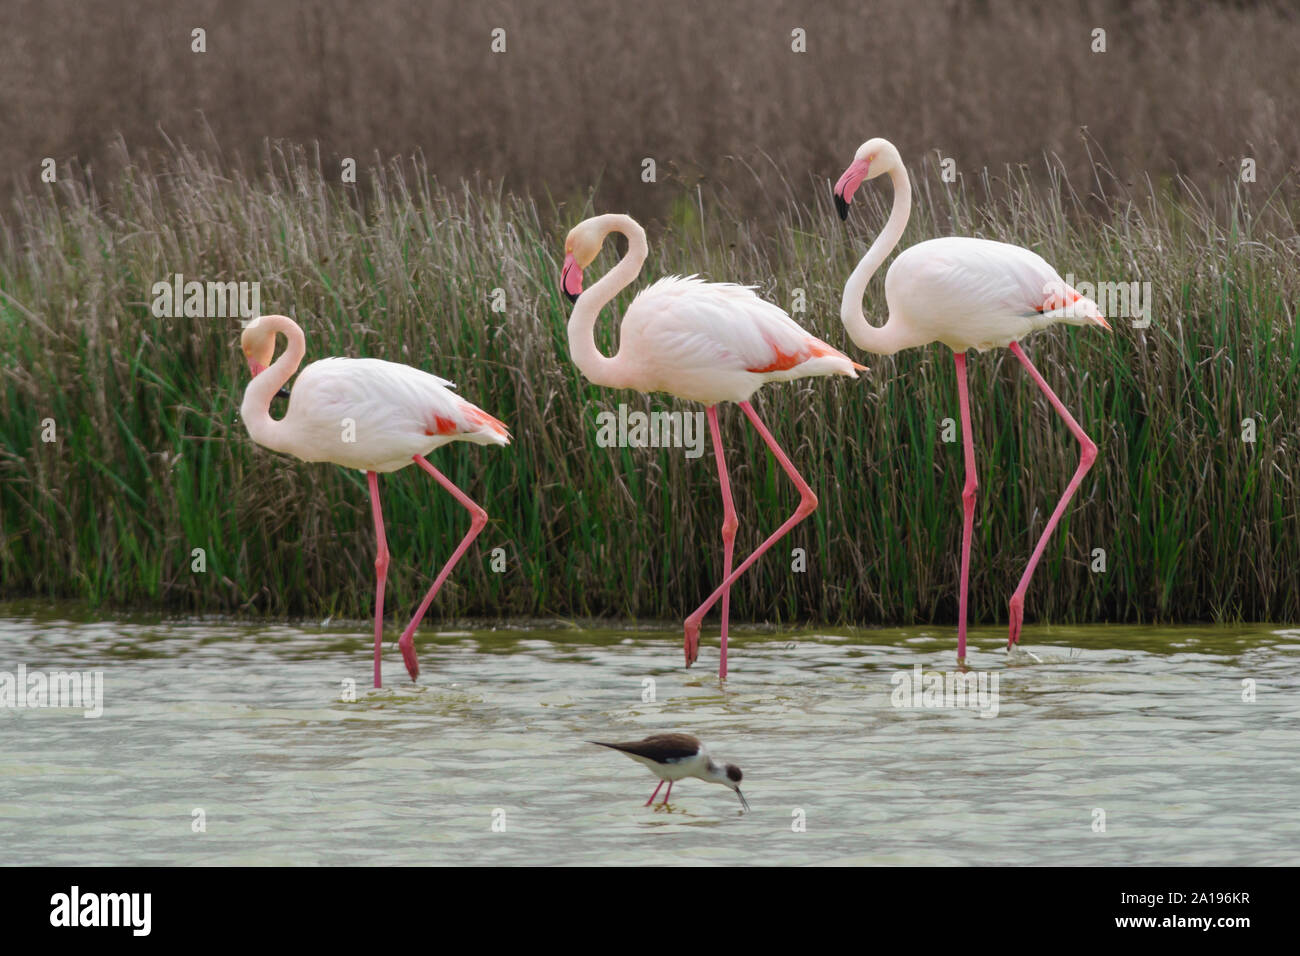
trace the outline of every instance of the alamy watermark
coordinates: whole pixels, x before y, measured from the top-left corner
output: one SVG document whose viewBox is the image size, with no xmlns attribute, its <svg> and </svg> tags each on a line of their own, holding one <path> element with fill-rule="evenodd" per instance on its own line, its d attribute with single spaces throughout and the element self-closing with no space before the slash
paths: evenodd
<svg viewBox="0 0 1300 956">
<path fill-rule="evenodd" d="M 1063 297 L 1066 289 L 1072 289 L 1082 297 L 1094 301 L 1104 316 L 1112 318 L 1133 318 L 1132 328 L 1144 329 L 1150 326 L 1152 314 L 1152 285 L 1150 281 L 1114 282 L 1102 282 L 1078 281 L 1073 274 L 1066 274 L 1063 286 L 1054 281 L 1047 283 L 1043 291 L 1050 301 L 1055 297 Z M 1071 315 L 1075 309 L 1086 318 L 1078 301 L 1062 303 L 1063 310 Z"/>
<path fill-rule="evenodd" d="M 598 447 L 685 448 L 685 458 L 700 458 L 704 449 L 706 425 L 704 412 L 660 411 L 647 412 L 636 410 L 630 410 L 626 404 L 620 402 L 617 413 L 603 410 L 596 415 L 597 434 L 596 439 Z"/>
<path fill-rule="evenodd" d="M 157 281 L 151 288 L 152 301 L 151 310 L 156 318 L 192 317 L 197 318 L 236 318 L 251 319 L 260 315 L 260 282 L 215 282 L 185 281 L 183 274 L 177 273 L 169 280 Z"/>
<path fill-rule="evenodd" d="M 920 664 L 915 664 L 912 672 L 898 671 L 890 679 L 895 688 L 891 693 L 891 703 L 895 708 L 956 709 L 978 710 L 981 718 L 996 717 L 999 710 L 999 676 L 997 672 L 978 671 L 925 673 Z"/>
<path fill-rule="evenodd" d="M 133 936 L 150 936 L 152 895 L 148 892 L 95 893 L 82 891 L 75 883 L 67 893 L 54 893 L 50 899 L 51 910 L 49 920 L 51 926 L 58 928 L 95 927 L 118 927 L 131 929 Z"/>
<path fill-rule="evenodd" d="M 33 708 L 80 708 L 85 718 L 99 718 L 103 712 L 103 671 L 52 671 L 28 670 L 25 664 L 19 664 L 16 672 L 0 671 L 0 708 L 10 709 Z"/>
</svg>

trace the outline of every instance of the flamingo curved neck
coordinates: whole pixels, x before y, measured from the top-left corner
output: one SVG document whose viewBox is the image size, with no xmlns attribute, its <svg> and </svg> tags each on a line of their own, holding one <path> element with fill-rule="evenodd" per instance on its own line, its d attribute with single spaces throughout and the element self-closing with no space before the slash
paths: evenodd
<svg viewBox="0 0 1300 956">
<path fill-rule="evenodd" d="M 282 434 L 282 423 L 272 418 L 269 410 L 272 399 L 297 371 L 305 354 L 305 340 L 302 330 L 286 316 L 265 316 L 260 320 L 276 332 L 285 334 L 287 341 L 287 348 L 267 369 L 253 377 L 245 391 L 240 413 L 250 437 L 259 444 L 277 451 L 292 452 L 288 434 Z"/>
<path fill-rule="evenodd" d="M 841 308 L 842 321 L 850 337 L 859 348 L 878 354 L 888 355 L 912 344 L 904 334 L 904 330 L 892 314 L 882 327 L 870 326 L 863 312 L 863 297 L 871 278 L 902 237 L 910 215 L 911 197 L 910 181 L 905 168 L 900 164 L 889 170 L 894 192 L 894 198 L 891 213 L 885 226 L 852 273 L 844 289 Z"/>
<path fill-rule="evenodd" d="M 595 384 L 610 387 L 621 387 L 624 378 L 620 356 L 607 357 L 597 347 L 594 335 L 595 324 L 601 310 L 624 288 L 638 276 L 649 251 L 645 234 L 641 226 L 628 216 L 616 214 L 603 216 L 603 235 L 618 231 L 628 239 L 628 250 L 619 263 L 579 296 L 568 322 L 568 334 L 572 360 L 587 379 Z"/>
</svg>

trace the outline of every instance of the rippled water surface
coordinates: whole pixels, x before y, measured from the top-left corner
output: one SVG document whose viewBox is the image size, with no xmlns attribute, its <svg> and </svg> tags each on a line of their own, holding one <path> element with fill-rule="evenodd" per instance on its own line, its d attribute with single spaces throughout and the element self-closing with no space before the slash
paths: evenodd
<svg viewBox="0 0 1300 956">
<path fill-rule="evenodd" d="M 1277 627 L 1027 628 L 1024 644 L 1037 658 L 1008 659 L 1002 629 L 975 631 L 971 667 L 998 678 L 996 717 L 971 709 L 893 706 L 897 678 L 954 667 L 952 629 L 745 631 L 732 636 L 730 678 L 717 680 L 717 632 L 707 632 L 700 663 L 684 670 L 678 630 L 518 628 L 421 634 L 421 680 L 410 683 L 395 644 L 385 645 L 385 689 L 372 689 L 366 624 L 253 626 L 220 621 L 70 620 L 51 611 L 0 607 L 0 671 L 103 670 L 103 714 L 92 720 L 73 709 L 0 708 L 0 839 L 5 863 L 110 864 L 719 864 L 908 863 L 1263 864 L 1300 862 L 1300 677 L 1300 630 Z M 718 756 L 742 766 L 751 814 L 724 788 L 691 779 L 676 785 L 668 809 L 642 807 L 657 781 L 639 764 L 583 741 L 633 738 L 669 729 L 696 733 Z M 348 679 L 356 681 L 356 700 L 342 700 Z M 194 832 L 195 811 L 201 809 L 206 831 Z"/>
</svg>

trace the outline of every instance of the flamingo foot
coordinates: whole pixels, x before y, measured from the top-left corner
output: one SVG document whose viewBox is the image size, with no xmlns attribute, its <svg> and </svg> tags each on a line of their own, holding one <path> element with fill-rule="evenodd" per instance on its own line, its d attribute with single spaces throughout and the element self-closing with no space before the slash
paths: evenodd
<svg viewBox="0 0 1300 956">
<path fill-rule="evenodd" d="M 1008 651 L 1018 643 L 1022 628 L 1023 620 L 1023 599 L 1017 595 L 1012 598 L 1010 603 Z"/>
<path fill-rule="evenodd" d="M 403 659 L 412 680 L 417 680 L 419 673 L 419 665 L 413 639 L 413 634 L 403 634 L 399 641 L 399 646 L 403 655 Z"/>
<path fill-rule="evenodd" d="M 687 618 L 684 625 L 684 642 L 685 666 L 689 667 L 698 659 L 700 634 L 700 622 L 692 618 Z"/>
</svg>

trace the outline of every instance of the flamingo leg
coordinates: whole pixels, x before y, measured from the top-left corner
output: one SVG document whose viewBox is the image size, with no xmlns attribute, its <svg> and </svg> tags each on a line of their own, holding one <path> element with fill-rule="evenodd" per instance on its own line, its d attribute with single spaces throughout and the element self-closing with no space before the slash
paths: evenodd
<svg viewBox="0 0 1300 956">
<path fill-rule="evenodd" d="M 723 580 L 732 574 L 735 540 L 738 523 L 726 466 L 716 406 L 710 406 L 706 411 L 712 437 L 714 451 L 718 469 L 723 502 L 724 516 L 722 531 L 724 554 Z M 727 671 L 727 658 L 730 588 L 728 586 L 721 599 L 721 651 L 718 677 L 725 678 Z M 690 666 L 698 658 L 698 632 L 695 641 L 687 640 L 685 646 L 686 665 Z"/>
<path fill-rule="evenodd" d="M 487 513 L 422 456 L 414 455 L 413 460 L 459 501 L 471 514 L 471 527 L 439 573 L 399 640 L 399 644 L 408 670 L 413 680 L 418 677 L 419 667 L 413 641 L 414 634 L 418 625 L 449 574 L 473 541 L 481 532 L 487 521 Z"/>
<path fill-rule="evenodd" d="M 1017 642 L 1022 628 L 1024 599 L 1034 570 L 1044 551 L 1049 538 L 1086 473 L 1096 459 L 1097 447 L 1065 407 L 1027 357 L 1018 343 L 1012 342 L 1009 348 L 1024 366 L 1039 387 L 1046 395 L 1058 414 L 1066 423 L 1081 446 L 1080 462 L 1075 472 L 1037 543 L 1022 577 L 1010 601 L 1009 648 Z"/>
<path fill-rule="evenodd" d="M 661 779 L 655 790 L 650 797 L 643 806 L 648 806 L 652 804 L 660 789 L 661 789 L 665 780 Z"/>
<path fill-rule="evenodd" d="M 724 580 L 697 610 L 686 619 L 684 626 L 687 647 L 697 644 L 700 626 L 704 616 L 713 605 L 728 592 L 733 582 L 741 575 L 761 556 L 817 507 L 817 497 L 757 415 L 750 403 L 746 401 L 738 403 L 800 493 L 801 499 L 793 515 L 788 519 L 733 571 L 725 576 Z"/>
<path fill-rule="evenodd" d="M 669 781 L 668 789 L 662 802 L 662 805 L 667 805 L 671 792 L 673 781 Z"/>
<path fill-rule="evenodd" d="M 960 578 L 958 640 L 958 666 L 965 665 L 966 653 L 969 569 L 974 515 L 978 485 L 969 403 L 966 352 L 957 352 L 955 356 L 961 423 L 964 446 L 966 480 L 963 491 L 963 531 Z"/>
<path fill-rule="evenodd" d="M 377 543 L 377 553 L 375 561 L 376 577 L 376 591 L 374 617 L 375 634 L 374 649 L 374 687 L 381 688 L 381 657 L 384 597 L 386 577 L 389 564 L 389 552 L 386 542 L 386 538 L 378 488 L 377 474 L 373 471 L 368 471 L 367 476 Z"/>
</svg>

